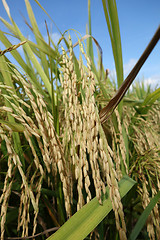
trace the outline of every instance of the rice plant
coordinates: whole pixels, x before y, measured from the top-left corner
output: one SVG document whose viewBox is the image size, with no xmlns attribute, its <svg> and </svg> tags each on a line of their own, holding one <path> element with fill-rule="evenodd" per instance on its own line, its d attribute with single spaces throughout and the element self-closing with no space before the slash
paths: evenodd
<svg viewBox="0 0 160 240">
<path fill-rule="evenodd" d="M 102 64 L 102 51 L 97 41 L 91 34 L 91 21 L 89 8 L 89 28 L 85 37 L 77 39 L 77 43 L 73 44 L 70 34 L 66 31 L 61 37 L 57 45 L 52 40 L 46 24 L 49 40 L 47 44 L 38 28 L 29 0 L 25 0 L 30 23 L 27 23 L 35 37 L 36 43 L 29 40 L 23 35 L 11 16 L 7 3 L 3 0 L 4 7 L 10 19 L 11 24 L 4 19 L 0 19 L 14 37 L 19 40 L 19 44 L 13 46 L 5 33 L 0 30 L 0 40 L 6 48 L 0 52 L 0 147 L 0 170 L 1 238 L 38 236 L 42 239 L 46 239 L 52 231 L 59 229 L 50 239 L 83 239 L 126 239 L 133 236 L 132 231 L 136 223 L 143 211 L 160 190 L 159 178 L 160 146 L 160 135 L 159 124 L 160 120 L 159 107 L 160 90 L 157 89 L 153 92 L 137 85 L 123 98 L 124 92 L 109 110 L 110 117 L 103 115 L 106 102 L 111 103 L 110 98 L 114 99 L 114 89 L 112 81 L 107 76 Z M 102 1 L 111 39 L 118 79 L 117 78 L 118 87 L 123 86 L 123 67 L 116 1 Z M 145 226 L 140 233 L 142 238 L 156 239 L 160 236 L 159 221 L 159 206 L 157 201 L 153 206 Z M 94 62 L 93 43 L 97 45 L 100 51 L 98 67 Z M 15 66 L 4 54 L 9 51 L 20 66 Z M 74 45 L 79 45 L 79 58 L 74 54 Z M 18 52 L 18 46 L 23 46 L 24 58 Z M 122 97 L 124 101 L 116 108 Z M 135 180 L 138 184 L 132 189 Z M 64 44 L 60 49 L 60 44 L 63 40 Z M 92 214 L 95 210 L 95 221 Z M 82 219 L 82 224 L 80 229 L 80 219 Z M 87 44 L 83 41 L 87 38 Z M 86 228 L 83 232 L 84 225 Z"/>
</svg>

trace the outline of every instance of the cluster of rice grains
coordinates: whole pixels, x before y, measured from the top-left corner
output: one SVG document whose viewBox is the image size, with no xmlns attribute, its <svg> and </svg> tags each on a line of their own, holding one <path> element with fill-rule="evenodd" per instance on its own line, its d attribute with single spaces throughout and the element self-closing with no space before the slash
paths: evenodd
<svg viewBox="0 0 160 240">
<path fill-rule="evenodd" d="M 78 63 L 77 69 L 75 69 L 74 57 L 71 39 L 70 38 L 69 56 L 63 48 L 63 53 L 62 64 L 60 79 L 63 90 L 62 97 L 64 109 L 64 115 L 63 120 L 59 122 L 61 126 L 60 133 L 60 139 L 55 130 L 53 117 L 48 110 L 42 96 L 38 92 L 31 83 L 15 70 L 15 77 L 23 86 L 26 95 L 30 103 L 29 105 L 13 93 L 11 89 L 6 87 L 7 94 L 3 96 L 9 100 L 12 108 L 1 107 L 5 112 L 9 112 L 24 128 L 23 133 L 28 143 L 34 158 L 33 160 L 36 170 L 34 175 L 30 176 L 30 167 L 24 172 L 20 159 L 13 147 L 12 130 L 8 129 L 11 137 L 7 137 L 5 130 L 1 127 L 0 132 L 0 136 L 6 143 L 8 154 L 8 170 L 5 179 L 3 192 L 0 199 L 1 206 L 1 239 L 4 239 L 4 226 L 6 219 L 7 205 L 11 190 L 14 177 L 14 172 L 17 168 L 22 179 L 20 202 L 18 221 L 18 230 L 22 229 L 22 236 L 28 236 L 28 225 L 30 221 L 30 215 L 29 210 L 31 202 L 34 209 L 33 236 L 36 232 L 37 220 L 39 209 L 39 201 L 43 179 L 48 179 L 48 185 L 52 187 L 52 182 L 49 177 L 51 175 L 56 179 L 58 172 L 62 183 L 66 210 L 68 218 L 72 215 L 71 210 L 73 195 L 73 186 L 76 182 L 78 196 L 77 211 L 86 203 L 90 201 L 93 196 L 91 196 L 91 179 L 92 179 L 97 198 L 102 205 L 102 193 L 105 193 L 105 183 L 107 183 L 109 190 L 109 194 L 115 214 L 115 222 L 120 235 L 120 239 L 126 239 L 126 229 L 123 210 L 118 185 L 118 180 L 122 177 L 118 161 L 116 164 L 116 171 L 113 162 L 114 156 L 113 152 L 109 146 L 106 138 L 100 123 L 99 117 L 94 95 L 95 91 L 95 81 L 93 73 L 91 69 L 91 61 L 84 52 L 82 43 L 79 42 L 81 54 Z M 36 122 L 27 115 L 24 107 L 31 108 L 36 118 Z M 34 137 L 41 152 L 40 157 L 31 138 Z M 85 67 L 82 60 L 82 55 L 85 59 L 88 65 Z M 121 152 L 124 152 L 121 146 Z"/>
<path fill-rule="evenodd" d="M 125 121 L 126 129 L 130 127 L 133 128 L 133 133 L 130 137 L 135 149 L 136 153 L 130 153 L 133 164 L 130 170 L 130 174 L 138 183 L 138 191 L 141 198 L 143 208 L 145 209 L 148 205 L 150 203 L 150 199 L 154 197 L 160 190 L 160 181 L 159 183 L 160 175 L 160 157 L 159 155 L 160 149 L 159 128 L 160 116 L 159 112 L 160 108 L 157 106 L 153 107 L 146 116 L 137 116 L 136 120 L 134 124 L 130 121 L 133 114 L 134 117 L 134 111 Z M 150 239 L 159 239 L 160 233 L 160 217 L 158 204 L 156 204 L 147 220 L 147 228 L 148 234 Z M 128 115 L 128 113 L 125 114 Z"/>
<path fill-rule="evenodd" d="M 91 61 L 85 53 L 81 42 L 79 42 L 80 50 L 81 54 L 79 60 L 79 74 L 76 74 L 77 72 L 74 62 L 74 57 L 71 39 L 70 38 L 69 57 L 63 48 L 63 58 L 60 78 L 63 89 L 63 100 L 65 112 L 65 118 L 62 133 L 63 131 L 63 146 L 66 153 L 68 164 L 68 171 L 69 173 L 73 171 L 73 165 L 75 172 L 75 177 L 77 181 L 78 200 L 77 209 L 78 210 L 82 207 L 85 202 L 84 195 L 81 191 L 85 189 L 87 197 L 86 201 L 88 202 L 91 198 L 90 186 L 91 184 L 90 180 L 93 179 L 96 195 L 101 205 L 102 203 L 102 193 L 105 193 L 105 187 L 104 182 L 107 182 L 109 189 L 110 196 L 115 214 L 116 225 L 121 239 L 126 239 L 126 230 L 123 209 L 119 192 L 117 180 L 120 176 L 118 177 L 114 168 L 114 165 L 112 161 L 112 157 L 113 153 L 108 144 L 102 128 L 100 122 L 94 96 L 95 88 L 95 82 L 94 75 L 91 69 Z M 85 67 L 82 60 L 83 55 L 87 63 L 87 67 Z M 67 154 L 69 150 L 70 154 Z"/>
<path fill-rule="evenodd" d="M 34 158 L 26 171 L 24 172 L 22 164 L 18 155 L 15 151 L 13 146 L 12 129 L 5 125 L 1 126 L 0 131 L 0 138 L 6 142 L 6 144 L 8 155 L 8 170 L 5 179 L 3 191 L 0 200 L 1 205 L 2 203 L 1 212 L 1 239 L 4 240 L 4 225 L 6 220 L 7 206 L 11 190 L 15 175 L 15 171 L 17 167 L 22 180 L 19 211 L 17 231 L 18 231 L 22 228 L 22 237 L 28 236 L 28 225 L 30 221 L 30 214 L 29 210 L 31 202 L 34 210 L 33 230 L 32 235 L 35 235 L 37 224 L 37 218 L 39 210 L 39 201 L 43 179 L 43 178 L 47 178 L 49 173 L 56 177 L 57 171 L 57 165 L 59 171 L 60 177 L 63 184 L 63 189 L 67 213 L 70 214 L 69 194 L 67 190 L 68 184 L 64 164 L 63 150 L 60 142 L 54 129 L 53 116 L 48 112 L 42 96 L 38 93 L 36 89 L 20 75 L 18 71 L 15 70 L 17 81 L 20 81 L 23 85 L 27 97 L 31 105 L 29 105 L 12 92 L 11 87 L 1 86 L 0 87 L 6 89 L 7 94 L 2 94 L 10 103 L 12 108 L 6 107 L 1 107 L 1 111 L 9 112 L 24 128 L 23 132 L 26 139 L 27 140 Z M 31 106 L 36 118 L 36 123 L 28 116 L 20 104 L 28 108 L 28 110 Z M 36 138 L 41 154 L 37 154 L 35 143 L 33 140 L 33 136 Z M 30 169 L 33 163 L 34 161 L 35 169 L 35 173 L 30 176 Z M 10 134 L 7 138 L 7 131 L 4 131 L 3 126 L 8 130 Z M 41 164 L 40 155 L 42 155 L 43 160 L 43 164 Z M 50 179 L 48 177 L 48 185 L 51 185 Z"/>
</svg>

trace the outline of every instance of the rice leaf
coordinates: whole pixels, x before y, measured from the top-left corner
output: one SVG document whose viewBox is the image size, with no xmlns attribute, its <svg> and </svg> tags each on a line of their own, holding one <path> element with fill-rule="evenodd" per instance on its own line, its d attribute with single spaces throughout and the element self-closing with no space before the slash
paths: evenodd
<svg viewBox="0 0 160 240">
<path fill-rule="evenodd" d="M 32 25 L 32 29 L 36 39 L 37 43 L 40 47 L 45 48 L 45 47 L 42 41 L 40 40 L 44 38 L 43 37 L 40 32 L 35 18 L 30 4 L 28 0 L 25 0 L 25 3 L 26 5 L 29 18 Z M 49 78 L 49 73 L 48 69 L 49 69 L 48 63 L 46 57 L 46 55 L 41 51 L 39 51 L 41 63 L 43 67 L 45 73 L 48 78 Z"/>
<path fill-rule="evenodd" d="M 160 88 L 157 89 L 153 92 L 147 95 L 147 97 L 145 98 L 143 103 L 142 104 L 143 106 L 144 104 L 144 106 L 149 104 L 152 105 L 153 105 L 154 102 L 160 98 Z"/>
<path fill-rule="evenodd" d="M 23 45 L 23 48 L 27 53 L 36 70 L 37 70 L 37 72 L 40 76 L 45 86 L 48 91 L 48 92 L 51 97 L 51 85 L 48 78 L 40 64 L 35 56 L 28 43 L 27 41 L 27 43 Z M 9 10 L 9 8 L 6 2 L 4 1 L 6 0 L 2 0 L 5 2 L 5 8 L 12 23 L 14 31 L 21 41 L 25 41 L 26 39 L 23 35 L 18 27 L 12 18 L 10 14 L 8 8 Z M 33 84 L 37 85 L 37 81 Z"/>
<path fill-rule="evenodd" d="M 159 201 L 160 197 L 160 191 L 154 196 L 156 197 L 152 198 L 150 202 L 141 215 L 133 230 L 132 231 L 132 232 L 129 238 L 130 240 L 134 240 L 137 239 L 138 236 L 140 232 L 144 226 L 148 217 L 150 214 L 152 210 L 158 201 Z"/>
<path fill-rule="evenodd" d="M 101 206 L 99 203 L 96 197 L 92 200 L 76 213 L 54 234 L 50 236 L 47 240 L 64 240 L 62 239 L 71 240 L 82 240 L 103 220 L 112 209 L 112 204 L 109 197 L 108 186 L 106 189 L 107 193 L 103 200 L 103 204 Z M 119 186 L 121 197 L 124 197 L 127 193 L 134 185 L 136 182 L 127 176 L 124 176 L 119 183 Z"/>
<path fill-rule="evenodd" d="M 0 119 L 0 123 L 4 126 L 4 129 L 5 127 L 7 131 L 8 128 L 14 132 L 23 132 L 24 130 L 24 126 L 21 124 L 17 124 L 19 123 L 5 121 Z"/>
</svg>

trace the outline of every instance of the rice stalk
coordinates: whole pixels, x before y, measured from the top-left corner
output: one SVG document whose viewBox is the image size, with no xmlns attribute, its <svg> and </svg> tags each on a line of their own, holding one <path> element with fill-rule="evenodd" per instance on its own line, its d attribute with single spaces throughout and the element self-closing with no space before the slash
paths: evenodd
<svg viewBox="0 0 160 240">
<path fill-rule="evenodd" d="M 116 109 L 115 111 L 115 114 L 117 118 L 118 125 L 119 135 L 119 146 L 121 154 L 121 155 L 123 161 L 123 165 L 124 163 L 126 173 L 128 174 L 128 167 L 126 163 L 126 151 L 123 135 L 122 130 L 122 126 L 120 118 L 119 113 Z"/>
<path fill-rule="evenodd" d="M 33 192 L 32 191 L 29 187 L 28 184 L 28 182 L 22 168 L 22 165 L 20 161 L 19 157 L 15 152 L 12 146 L 12 142 L 11 141 L 1 127 L 1 137 L 4 141 L 5 140 L 8 153 L 8 174 L 6 175 L 4 184 L 3 193 L 0 200 L 3 201 L 1 211 L 1 215 L 2 219 L 1 224 L 1 239 L 4 239 L 4 226 L 6 218 L 7 208 L 7 203 L 9 199 L 9 197 L 11 193 L 11 188 L 14 177 L 15 167 L 19 169 L 18 170 L 22 179 L 22 185 L 24 189 L 25 193 L 25 198 L 24 197 L 23 199 L 24 207 L 26 207 L 26 203 L 25 199 L 26 198 L 30 200 L 28 201 L 31 201 L 34 209 L 36 212 L 38 209 L 38 207 L 35 201 Z M 23 223 L 23 233 L 26 237 L 26 234 L 28 234 L 28 220 L 26 223 L 24 216 L 25 215 L 26 217 L 26 210 L 25 210 L 22 215 L 22 217 L 21 219 Z M 12 176 L 12 179 L 8 186 L 8 179 L 11 178 Z"/>
<path fill-rule="evenodd" d="M 74 64 L 72 54 L 72 46 L 70 42 L 69 58 L 64 49 L 63 50 L 62 74 L 60 78 L 63 89 L 63 97 L 65 121 L 64 126 L 65 130 L 63 138 L 65 147 L 68 144 L 71 155 L 69 159 L 74 166 L 75 164 L 75 176 L 78 181 L 77 186 L 77 190 L 79 194 L 79 199 L 77 205 L 77 209 L 81 208 L 84 201 L 82 193 L 83 183 L 83 177 L 85 184 L 85 188 L 87 195 L 87 201 L 89 200 L 90 192 L 89 190 L 90 184 L 88 173 L 89 168 L 88 167 L 90 163 L 91 171 L 97 198 L 101 204 L 101 195 L 103 191 L 105 194 L 104 181 L 105 177 L 110 190 L 110 196 L 115 214 L 116 222 L 116 226 L 121 239 L 126 239 L 126 229 L 122 204 L 118 188 L 117 176 L 112 159 L 113 153 L 107 142 L 102 129 L 99 118 L 95 100 L 95 78 L 93 73 L 91 70 L 91 62 L 85 53 L 81 42 L 79 42 L 81 54 L 84 56 L 87 62 L 87 67 L 84 69 L 81 56 L 79 60 L 79 67 L 81 75 L 80 79 L 78 79 L 75 73 Z M 88 165 L 87 156 L 88 155 L 89 163 Z M 102 174 L 100 171 L 102 168 Z M 103 149 L 108 149 L 108 151 Z M 75 150 L 78 149 L 78 152 Z"/>
<path fill-rule="evenodd" d="M 62 71 L 63 75 L 61 74 L 60 76 L 61 82 L 63 89 L 63 101 L 65 110 L 64 114 L 65 118 L 65 126 L 63 136 L 63 143 L 64 149 L 65 149 L 69 142 L 70 142 L 70 151 L 71 155 L 68 159 L 68 169 L 71 169 L 72 163 L 75 167 L 75 177 L 78 181 L 77 187 L 78 193 L 78 200 L 77 209 L 80 209 L 83 205 L 83 199 L 82 190 L 83 186 L 82 181 L 82 171 L 84 155 L 85 147 L 83 147 L 81 151 L 79 151 L 81 154 L 81 159 L 77 151 L 83 145 L 82 130 L 82 120 L 81 115 L 82 109 L 81 104 L 80 104 L 78 99 L 77 84 L 77 77 L 75 73 L 73 59 L 72 46 L 71 39 L 70 41 L 70 49 L 69 47 L 70 53 L 70 59 L 63 48 L 62 50 L 63 52 L 63 63 L 62 61 L 63 66 Z"/>
<path fill-rule="evenodd" d="M 52 168 L 52 174 L 54 171 L 54 176 L 56 171 L 56 164 L 58 167 L 61 179 L 63 185 L 63 189 L 65 201 L 67 215 L 70 216 L 70 208 L 69 191 L 68 193 L 69 185 L 69 180 L 67 176 L 65 162 L 64 158 L 63 149 L 54 128 L 54 123 L 53 118 L 49 112 L 47 110 L 46 105 L 43 99 L 43 98 L 36 90 L 33 86 L 24 81 L 24 79 L 19 77 L 20 81 L 22 82 L 27 95 L 29 97 L 33 111 L 34 111 L 35 115 L 38 125 L 38 130 L 34 123 L 32 121 L 32 125 L 35 128 L 42 138 L 43 142 L 43 145 L 38 136 L 37 140 L 43 157 L 43 159 L 48 172 L 49 174 Z M 33 93 L 29 90 L 32 86 L 32 89 Z M 31 121 L 31 118 L 27 120 Z M 35 98 L 34 96 L 35 93 Z"/>
<path fill-rule="evenodd" d="M 160 150 L 159 137 L 157 130 L 157 126 L 154 120 L 158 121 L 153 114 L 148 114 L 147 119 L 138 116 L 136 119 L 136 124 L 133 125 L 132 128 L 134 130 L 133 134 L 130 138 L 134 145 L 136 153 L 132 156 L 133 160 L 136 157 L 130 169 L 130 174 L 132 174 L 133 178 L 135 177 L 139 183 L 138 191 L 140 195 L 142 200 L 142 204 L 143 208 L 147 207 L 149 203 L 151 198 L 155 196 L 160 189 L 159 181 L 160 173 L 160 161 L 159 154 Z M 159 225 L 159 204 L 160 203 L 156 204 L 149 217 L 147 221 L 147 228 L 148 234 L 150 239 L 155 239 L 159 237 L 160 230 Z"/>
<path fill-rule="evenodd" d="M 37 207 L 39 205 L 39 201 L 41 194 L 41 190 L 43 179 L 43 174 L 39 179 L 39 180 L 36 184 L 36 191 L 37 193 L 35 201 L 36 201 Z M 35 211 L 34 209 L 34 215 L 33 226 L 33 230 L 32 235 L 35 235 L 36 231 L 37 223 L 38 211 Z"/>
<path fill-rule="evenodd" d="M 29 211 L 30 205 L 30 197 L 26 191 L 25 187 L 24 186 L 22 182 L 21 189 L 22 189 L 21 192 L 20 202 L 19 211 L 18 222 L 17 231 L 20 231 L 21 226 L 22 228 L 22 237 L 28 236 L 28 225 L 30 221 Z"/>
<path fill-rule="evenodd" d="M 62 65 L 64 66 L 62 69 L 63 75 L 61 75 L 61 83 L 64 89 L 63 100 L 65 107 L 65 111 L 64 115 L 66 120 L 65 125 L 64 139 L 63 144 L 70 143 L 71 160 L 71 164 L 75 165 L 75 176 L 78 181 L 77 188 L 79 196 L 77 207 L 78 210 L 83 206 L 84 202 L 82 193 L 83 183 L 83 175 L 84 177 L 85 184 L 85 188 L 87 195 L 87 203 L 91 198 L 91 194 L 89 188 L 90 184 L 90 180 L 88 175 L 89 167 L 88 162 L 86 158 L 88 153 L 89 155 L 95 188 L 97 197 L 100 202 L 101 194 L 102 182 L 99 171 L 99 167 L 97 161 L 98 153 L 97 148 L 98 140 L 97 136 L 98 136 L 97 128 L 95 118 L 94 106 L 95 102 L 93 93 L 94 89 L 93 80 L 94 82 L 93 76 L 91 72 L 90 61 L 85 54 L 80 42 L 80 45 L 82 54 L 86 57 L 88 69 L 88 75 L 84 72 L 82 59 L 80 56 L 79 65 L 81 76 L 79 82 L 78 82 L 74 67 L 73 56 L 73 52 L 71 40 L 70 41 L 70 48 L 69 59 L 63 48 L 63 60 Z"/>
<path fill-rule="evenodd" d="M 24 40 L 26 41 L 23 41 L 15 45 L 13 45 L 6 49 L 2 51 L 0 49 L 0 56 L 1 56 L 8 52 L 12 52 L 11 51 L 16 49 L 26 43 L 28 41 Z"/>
<path fill-rule="evenodd" d="M 64 187 L 64 195 L 66 200 L 67 198 L 66 205 L 66 210 L 69 216 L 70 215 L 69 198 L 68 191 L 66 194 L 65 189 L 66 191 L 67 187 L 65 183 L 62 170 L 63 170 L 61 164 L 58 165 L 58 161 L 61 161 L 59 146 L 57 150 L 57 148 L 60 144 L 60 142 L 55 141 L 55 133 L 53 134 L 54 125 L 53 120 L 49 114 L 49 123 L 46 121 L 48 116 L 46 109 L 43 112 L 41 106 L 45 107 L 42 97 L 37 94 L 36 98 L 38 103 L 36 103 L 33 93 L 36 93 L 36 91 L 30 91 L 31 85 L 26 83 L 25 81 L 17 71 L 16 73 L 17 79 L 22 82 L 27 95 L 32 103 L 31 105 L 34 111 L 37 118 L 37 122 L 39 123 L 39 129 L 30 117 L 26 115 L 25 111 L 19 105 L 19 107 L 12 101 L 9 100 L 12 98 L 7 95 L 5 96 L 3 93 L 3 97 L 6 97 L 11 104 L 12 108 L 3 108 L 3 110 L 7 111 L 19 122 L 24 126 L 24 134 L 31 148 L 34 158 L 34 162 L 37 168 L 40 171 L 41 175 L 39 179 L 39 183 L 36 190 L 36 198 L 34 204 L 34 223 L 33 234 L 36 230 L 36 221 L 38 213 L 38 201 L 40 197 L 41 190 L 42 178 L 44 178 L 44 170 L 42 165 L 41 165 L 33 144 L 31 140 L 33 134 L 36 138 L 42 153 L 43 158 L 46 159 L 45 157 L 48 153 L 50 162 L 47 164 L 51 165 L 51 160 L 55 165 L 55 154 L 57 163 L 61 177 Z M 18 169 L 23 177 L 22 192 L 20 202 L 18 224 L 17 230 L 19 231 L 22 226 L 23 229 L 22 236 L 27 236 L 28 234 L 29 212 L 29 205 L 31 200 L 33 205 L 33 200 L 29 193 L 32 190 L 27 190 L 24 186 L 24 181 L 25 177 L 22 169 Z M 54 141 L 54 148 L 56 155 L 55 153 L 53 157 L 53 151 L 47 149 L 53 147 L 53 139 Z M 50 135 L 52 138 L 52 145 L 48 146 Z M 32 182 L 33 182 L 30 186 L 34 187 L 34 179 L 32 176 Z M 41 136 L 43 141 L 44 147 L 40 139 Z M 47 124 L 47 128 L 43 128 L 45 124 Z M 9 94 L 13 95 L 12 91 L 10 91 Z M 47 133 L 48 129 L 50 130 L 50 134 Z M 50 165 L 48 170 L 50 173 Z M 48 167 L 44 160 L 46 167 Z M 17 96 L 16 100 L 19 100 Z M 13 108 L 14 110 L 15 113 L 13 113 Z M 12 100 L 15 98 L 13 96 Z M 45 116 L 43 115 L 45 111 Z M 17 157 L 15 157 L 15 162 Z M 30 181 L 28 179 L 26 182 Z M 40 111 L 38 108 L 39 105 Z M 23 102 L 20 103 L 23 104 Z M 1 222 L 4 223 L 4 221 Z M 44 150 L 44 155 L 43 153 Z"/>
<path fill-rule="evenodd" d="M 115 215 L 116 226 L 119 232 L 120 239 L 126 239 L 126 229 L 123 208 L 119 191 L 118 182 L 122 176 L 122 164 L 128 174 L 128 167 L 126 161 L 126 149 L 119 112 L 115 110 L 116 126 L 110 120 L 108 124 L 112 141 L 110 145 L 100 124 L 97 105 L 95 77 L 91 69 L 92 65 L 91 59 L 85 53 L 81 42 L 79 43 L 80 47 L 80 57 L 78 63 L 79 75 L 76 68 L 75 59 L 71 38 L 69 38 L 69 52 L 62 49 L 63 55 L 61 64 L 61 70 L 60 79 L 63 92 L 56 98 L 62 100 L 60 103 L 61 116 L 60 127 L 60 137 L 57 133 L 54 126 L 54 117 L 49 111 L 45 99 L 39 92 L 28 76 L 22 76 L 17 70 L 13 69 L 13 79 L 22 86 L 27 103 L 21 99 L 13 91 L 11 87 L 0 84 L 2 91 L 2 97 L 8 102 L 10 107 L 2 106 L 0 110 L 9 114 L 19 123 L 23 126 L 23 133 L 33 156 L 33 160 L 35 171 L 32 177 L 29 176 L 31 165 L 30 163 L 26 174 L 21 165 L 20 156 L 16 155 L 9 138 L 5 138 L 8 152 L 8 176 L 14 175 L 12 170 L 17 168 L 22 178 L 20 203 L 18 221 L 18 231 L 22 230 L 22 236 L 28 236 L 28 227 L 30 219 L 30 202 L 34 206 L 33 235 L 36 231 L 37 223 L 37 219 L 39 211 L 39 200 L 41 196 L 41 189 L 44 179 L 48 181 L 48 186 L 55 187 L 56 179 L 59 173 L 62 184 L 66 213 L 69 218 L 72 214 L 71 209 L 73 194 L 73 186 L 76 182 L 78 196 L 77 207 L 78 211 L 85 203 L 90 201 L 93 195 L 93 191 L 91 183 L 91 179 L 93 179 L 94 190 L 99 201 L 102 205 L 102 194 L 105 193 L 105 182 L 109 188 L 109 193 Z M 123 124 L 129 139 L 134 147 L 130 152 L 131 162 L 135 156 L 135 161 L 131 167 L 130 173 L 134 174 L 134 170 L 139 173 L 146 172 L 139 181 L 141 185 L 140 190 L 143 206 L 145 208 L 149 202 L 149 198 L 155 195 L 158 190 L 160 185 L 159 180 L 160 175 L 159 158 L 159 141 L 158 130 L 159 113 L 153 115 L 151 110 L 148 115 L 142 114 L 141 116 L 137 115 L 135 108 L 130 114 L 127 108 L 124 108 Z M 158 218 L 159 220 L 158 205 L 156 205 L 149 219 L 147 228 L 151 238 L 157 237 L 159 233 Z M 2 217 L 2 237 L 4 237 L 4 226 L 7 209 L 6 208 L 12 185 L 7 193 L 7 187 L 10 183 L 6 174 L 5 184 L 3 189 L 4 193 L 1 198 L 3 208 L 1 213 Z M 33 142 L 33 137 L 36 139 L 39 150 L 42 156 L 41 160 Z M 12 133 L 12 129 L 8 124 L 3 124 L 4 129 Z M 30 108 L 34 114 L 33 118 L 28 114 L 25 107 Z M 88 65 L 85 67 L 82 59 L 82 55 L 85 59 Z M 155 184 L 158 188 L 150 188 Z M 152 152 L 152 161 L 149 156 Z M 150 177 L 154 177 L 153 182 Z M 147 121 L 147 115 L 150 121 Z M 52 176 L 54 181 L 50 180 Z"/>
<path fill-rule="evenodd" d="M 0 134 L 1 138 L 5 140 L 7 149 L 9 150 L 8 167 L 8 171 L 7 171 L 4 183 L 4 185 L 2 194 L 0 198 L 1 210 L 1 239 L 3 240 L 4 238 L 5 226 L 6 218 L 8 203 L 11 192 L 12 185 L 13 181 L 13 179 L 11 179 L 12 175 L 13 167 L 12 157 L 11 156 L 12 152 L 10 144 L 10 142 L 2 128 L 0 126 Z"/>
<path fill-rule="evenodd" d="M 126 234 L 126 226 L 124 218 L 123 206 L 121 202 L 121 199 L 119 191 L 118 182 L 118 178 L 117 173 L 115 170 L 114 165 L 112 160 L 112 156 L 109 149 L 107 139 L 105 138 L 103 130 L 100 131 L 100 132 L 102 140 L 100 141 L 101 151 L 101 157 L 103 160 L 103 165 L 104 171 L 106 175 L 107 184 L 109 188 L 109 194 L 112 204 L 115 215 L 116 227 L 119 233 L 120 239 L 127 239 Z"/>
</svg>

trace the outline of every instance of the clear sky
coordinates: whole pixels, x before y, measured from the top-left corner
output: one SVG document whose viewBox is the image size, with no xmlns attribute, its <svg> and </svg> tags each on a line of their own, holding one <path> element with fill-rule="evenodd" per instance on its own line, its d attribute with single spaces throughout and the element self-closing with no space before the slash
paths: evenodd
<svg viewBox="0 0 160 240">
<path fill-rule="evenodd" d="M 120 29 L 122 44 L 122 50 L 125 76 L 127 75 L 138 59 L 154 34 L 160 22 L 160 0 L 131 0 L 133 1 L 125 0 L 116 0 L 120 25 Z M 84 36 L 86 32 L 86 26 L 88 19 L 88 0 L 83 0 L 79 1 L 73 0 L 61 0 L 57 1 L 51 0 L 39 0 L 40 3 L 45 9 L 55 22 L 61 32 L 71 28 L 76 30 Z M 91 0 L 91 10 L 92 34 L 99 43 L 103 51 L 103 61 L 104 67 L 109 69 L 112 74 L 114 71 L 114 64 L 111 46 L 106 23 L 103 10 L 102 3 L 100 0 Z M 151 83 L 154 87 L 156 83 L 160 88 L 160 40 L 142 68 L 138 76 L 138 79 L 142 79 L 147 83 Z M 32 38 L 30 30 L 25 24 L 22 16 L 23 14 L 28 21 L 28 18 L 24 0 L 6 0 L 10 8 L 11 15 L 25 36 Z M 51 21 L 39 7 L 34 0 L 30 0 L 40 30 L 43 35 L 47 36 L 46 30 L 44 22 L 46 20 L 48 25 L 52 31 L 53 40 L 57 41 L 60 36 L 57 29 Z M 3 7 L 2 0 L 0 0 L 0 16 L 8 20 L 8 18 Z M 76 36 L 72 34 L 74 44 L 77 41 Z M 0 29 L 6 31 L 1 22 L 0 23 Z M 4 48 L 2 44 L 0 44 L 0 49 Z"/>
</svg>

